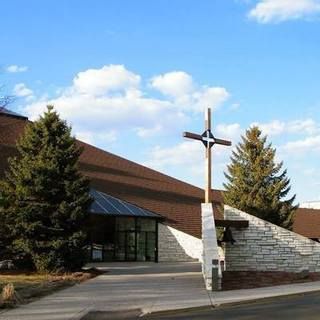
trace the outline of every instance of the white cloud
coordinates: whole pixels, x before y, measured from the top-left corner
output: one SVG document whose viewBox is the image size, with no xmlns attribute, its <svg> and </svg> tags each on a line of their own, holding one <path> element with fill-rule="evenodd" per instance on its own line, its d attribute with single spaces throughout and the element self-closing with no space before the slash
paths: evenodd
<svg viewBox="0 0 320 320">
<path fill-rule="evenodd" d="M 284 151 L 288 152 L 291 154 L 299 154 L 304 153 L 310 151 L 320 151 L 320 135 L 316 135 L 316 136 L 307 137 L 303 139 L 295 141 L 291 141 L 287 143 L 283 146 Z"/>
<path fill-rule="evenodd" d="M 266 134 L 270 136 L 274 136 L 283 134 L 287 133 L 300 134 L 305 134 L 312 135 L 320 131 L 319 125 L 312 119 L 308 118 L 310 119 L 298 120 L 286 122 L 278 120 L 274 120 L 268 123 L 254 123 L 250 125 L 252 126 L 257 125 L 262 130 L 264 134 Z"/>
<path fill-rule="evenodd" d="M 147 160 L 143 164 L 149 167 L 166 173 L 189 182 L 200 186 L 203 184 L 204 176 L 204 146 L 199 141 L 184 141 L 176 145 L 169 147 L 163 147 L 157 146 L 151 149 L 151 150 L 147 156 Z"/>
<path fill-rule="evenodd" d="M 238 141 L 240 137 L 242 131 L 241 127 L 239 123 L 235 123 L 233 124 L 219 124 L 217 125 L 215 130 L 216 132 L 215 136 L 218 138 L 225 139 L 230 139 L 236 141 Z"/>
<path fill-rule="evenodd" d="M 19 83 L 15 85 L 13 91 L 14 95 L 15 95 L 19 97 L 31 97 L 33 95 L 33 91 L 27 87 L 24 83 Z"/>
<path fill-rule="evenodd" d="M 145 164 L 154 168 L 162 169 L 168 166 L 192 166 L 196 164 L 198 166 L 203 160 L 204 147 L 201 142 L 195 141 L 185 141 L 177 145 L 170 147 L 163 147 L 157 146 L 152 149 L 150 153 L 150 159 Z"/>
<path fill-rule="evenodd" d="M 78 73 L 75 77 L 71 86 L 62 90 L 57 97 L 52 99 L 42 98 L 23 107 L 21 111 L 27 114 L 32 120 L 44 111 L 47 104 L 53 104 L 58 112 L 73 125 L 74 130 L 77 134 L 81 133 L 88 140 L 92 141 L 97 134 L 104 133 L 106 129 L 117 132 L 129 132 L 133 130 L 139 137 L 145 138 L 157 134 L 181 131 L 191 116 L 188 112 L 199 109 L 199 104 L 209 100 L 217 105 L 222 103 L 229 95 L 225 88 L 200 87 L 198 91 L 193 88 L 191 92 L 187 94 L 188 106 L 178 99 L 166 98 L 161 99 L 150 96 L 142 86 L 140 76 L 128 70 L 123 65 L 111 65 L 96 69 L 91 69 Z M 207 104 L 200 106 L 203 108 Z"/>
<path fill-rule="evenodd" d="M 68 91 L 55 99 L 40 101 L 27 105 L 24 110 L 33 119 L 44 111 L 46 104 L 53 104 L 62 117 L 71 122 L 75 130 L 78 128 L 82 131 L 100 132 L 108 128 L 112 130 L 125 130 L 129 133 L 130 128 L 137 128 L 152 129 L 155 123 L 160 122 L 167 128 L 173 128 L 176 122 L 184 123 L 187 117 L 173 109 L 170 103 L 162 101 L 140 97 L 139 95 L 125 94 L 118 96 L 101 96 L 97 97 L 89 94 L 74 92 L 70 93 Z"/>
<path fill-rule="evenodd" d="M 162 171 L 168 174 L 182 179 L 202 187 L 204 182 L 205 152 L 205 148 L 201 142 L 197 141 L 186 140 L 173 146 L 167 147 L 163 147 L 157 146 L 151 149 L 147 157 L 147 160 L 143 164 L 156 170 Z M 227 163 L 232 149 L 230 148 L 216 145 L 212 150 L 213 154 L 213 159 L 214 175 L 218 174 L 221 175 L 225 169 Z"/>
<path fill-rule="evenodd" d="M 158 146 L 150 150 L 147 156 L 144 164 L 155 169 L 177 177 L 197 185 L 202 186 L 204 181 L 204 148 L 202 144 L 197 141 L 186 140 L 170 147 L 162 146 Z M 260 124 L 265 133 L 276 135 L 283 135 L 285 140 L 292 139 L 292 134 L 303 135 L 301 139 L 284 143 L 278 146 L 276 137 L 273 142 L 277 146 L 276 163 L 286 158 L 289 163 L 293 164 L 292 155 L 306 155 L 312 152 L 320 152 L 320 134 L 319 127 L 315 121 L 311 119 L 301 119 L 303 120 L 286 121 L 275 120 L 269 123 Z M 244 130 L 239 123 L 224 124 L 222 123 L 215 126 L 214 131 L 214 135 L 220 138 L 230 139 L 234 146 L 230 148 L 217 145 L 213 147 L 213 159 L 215 186 L 219 185 L 219 182 L 224 181 L 223 173 L 226 169 L 226 165 L 230 162 L 230 155 L 239 141 Z M 311 171 L 307 173 L 311 176 Z"/>
<path fill-rule="evenodd" d="M 161 124 L 160 126 L 159 124 L 151 128 L 138 127 L 133 130 L 137 133 L 137 134 L 139 137 L 144 138 L 153 136 L 158 133 L 162 131 L 163 128 Z"/>
<path fill-rule="evenodd" d="M 195 83 L 190 75 L 182 71 L 174 71 L 153 77 L 150 82 L 151 87 L 152 87 L 173 101 L 176 106 L 185 111 L 202 112 L 207 107 L 211 107 L 215 109 L 222 105 L 229 97 L 230 95 L 226 89 L 222 87 L 214 87 L 200 86 Z"/>
<path fill-rule="evenodd" d="M 312 119 L 307 119 L 305 120 L 298 120 L 290 122 L 288 126 L 288 131 L 292 133 L 304 133 L 310 135 L 312 135 L 318 132 L 319 132 L 319 125 Z"/>
<path fill-rule="evenodd" d="M 249 17 L 254 19 L 261 23 L 279 22 L 289 20 L 307 17 L 320 12 L 320 4 L 319 0 L 260 0 L 257 4 L 249 13 Z"/>
<path fill-rule="evenodd" d="M 88 131 L 83 131 L 79 130 L 76 135 L 77 139 L 78 139 L 89 144 L 98 143 L 99 145 L 99 142 L 104 143 L 111 143 L 117 140 L 117 134 L 114 130 L 110 131 L 95 133 Z"/>
<path fill-rule="evenodd" d="M 195 106 L 193 107 L 194 111 L 201 112 L 207 107 L 211 107 L 214 109 L 216 109 L 224 103 L 229 97 L 230 96 L 228 92 L 225 88 L 221 87 L 208 87 L 196 92 L 192 95 L 191 105 Z"/>
<path fill-rule="evenodd" d="M 140 82 L 140 76 L 133 73 L 129 71 L 122 65 L 108 65 L 110 66 L 105 66 L 100 69 L 89 69 L 83 72 L 79 72 L 77 76 L 73 79 L 73 88 L 80 93 L 92 95 L 104 95 L 113 91 L 127 91 L 135 89 L 139 86 Z"/>
<path fill-rule="evenodd" d="M 279 120 L 274 120 L 268 123 L 258 123 L 256 122 L 251 124 L 251 126 L 257 126 L 261 129 L 263 133 L 270 136 L 273 135 L 277 135 L 281 134 L 285 131 L 286 125 L 286 123 Z"/>
<path fill-rule="evenodd" d="M 185 72 L 179 71 L 170 72 L 160 75 L 156 76 L 151 79 L 151 86 L 153 87 L 165 95 L 171 96 L 177 98 L 192 93 L 194 89 L 194 85 L 193 80 L 191 76 Z"/>
<path fill-rule="evenodd" d="M 26 66 L 11 65 L 6 68 L 6 70 L 7 72 L 12 73 L 26 72 L 28 69 L 28 67 Z"/>
</svg>

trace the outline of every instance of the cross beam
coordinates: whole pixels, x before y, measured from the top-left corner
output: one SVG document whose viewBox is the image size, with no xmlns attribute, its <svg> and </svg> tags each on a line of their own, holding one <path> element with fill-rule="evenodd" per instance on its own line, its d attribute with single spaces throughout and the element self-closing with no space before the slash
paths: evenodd
<svg viewBox="0 0 320 320">
<path fill-rule="evenodd" d="M 212 177 L 211 150 L 212 146 L 216 144 L 221 145 L 227 146 L 231 146 L 232 144 L 231 142 L 226 140 L 220 139 L 214 137 L 211 131 L 211 109 L 207 107 L 205 118 L 205 130 L 202 135 L 197 134 L 189 132 L 183 132 L 183 136 L 191 139 L 201 141 L 204 145 L 206 149 L 206 175 L 205 198 L 205 203 L 211 203 L 211 181 Z"/>
<path fill-rule="evenodd" d="M 216 138 L 208 139 L 208 140 L 201 135 L 189 132 L 184 132 L 183 134 L 183 138 L 184 137 L 192 139 L 197 140 L 204 142 L 212 142 L 213 144 L 217 144 L 226 146 L 230 146 L 233 144 L 229 141 L 225 140 Z"/>
</svg>

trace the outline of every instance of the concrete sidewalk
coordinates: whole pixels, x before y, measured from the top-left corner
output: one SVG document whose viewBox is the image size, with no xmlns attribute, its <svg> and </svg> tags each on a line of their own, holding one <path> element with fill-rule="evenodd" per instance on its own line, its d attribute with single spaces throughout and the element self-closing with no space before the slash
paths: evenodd
<svg viewBox="0 0 320 320">
<path fill-rule="evenodd" d="M 205 289 L 201 271 L 200 263 L 109 263 L 104 266 L 100 264 L 99 268 L 109 272 L 96 278 L 64 290 L 13 310 L 0 314 L 0 320 L 61 320 L 78 319 L 91 310 L 111 311 L 128 310 L 138 310 L 139 314 L 168 310 L 211 305 L 210 297 Z"/>
<path fill-rule="evenodd" d="M 98 267 L 109 272 L 96 278 L 56 293 L 24 306 L 0 314 L 0 320 L 74 320 L 79 319 L 90 311 L 133 311 L 138 315 L 162 311 L 196 308 L 209 308 L 226 304 L 231 304 L 273 297 L 316 291 L 320 291 L 320 282 L 315 282 L 254 289 L 238 290 L 210 293 L 205 290 L 204 283 L 201 272 L 201 267 L 199 263 L 109 263 Z"/>
</svg>

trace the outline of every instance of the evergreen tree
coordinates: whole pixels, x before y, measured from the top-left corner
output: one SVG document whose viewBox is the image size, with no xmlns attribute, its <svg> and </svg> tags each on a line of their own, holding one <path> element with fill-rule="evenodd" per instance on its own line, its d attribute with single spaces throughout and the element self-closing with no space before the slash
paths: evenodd
<svg viewBox="0 0 320 320">
<path fill-rule="evenodd" d="M 293 213 L 298 208 L 293 204 L 296 196 L 286 199 L 290 189 L 290 181 L 287 176 L 287 171 L 282 169 L 283 163 L 275 163 L 275 155 L 276 151 L 271 144 L 267 144 L 267 137 L 262 135 L 262 133 L 258 127 L 252 127 L 246 131 L 245 135 L 232 154 L 231 158 L 231 162 L 225 175 L 228 181 L 224 186 L 226 190 L 224 197 L 225 203 L 229 205 L 268 221 L 277 225 L 290 229 L 292 222 Z"/>
<path fill-rule="evenodd" d="M 6 198 L 5 213 L 15 222 L 11 226 L 11 232 L 14 239 L 13 245 L 17 253 L 22 253 L 25 257 L 29 257 L 38 271 L 74 270 L 82 266 L 85 261 L 85 253 L 83 248 L 86 240 L 84 229 L 88 216 L 88 208 L 91 202 L 88 180 L 83 177 L 78 170 L 77 165 L 81 150 L 76 144 L 75 138 L 71 136 L 71 127 L 67 126 L 66 122 L 61 120 L 52 106 L 48 106 L 47 112 L 36 121 L 27 125 L 24 135 L 17 142 L 18 157 L 9 158 L 9 169 L 0 191 Z"/>
<path fill-rule="evenodd" d="M 0 227 L 0 261 L 2 260 L 11 259 L 12 257 L 11 247 L 12 239 L 11 235 L 10 228 L 13 224 L 10 220 L 10 216 L 5 213 L 7 212 L 3 209 L 6 207 L 6 202 L 3 194 L 0 194 L 0 222 L 1 220 Z"/>
</svg>

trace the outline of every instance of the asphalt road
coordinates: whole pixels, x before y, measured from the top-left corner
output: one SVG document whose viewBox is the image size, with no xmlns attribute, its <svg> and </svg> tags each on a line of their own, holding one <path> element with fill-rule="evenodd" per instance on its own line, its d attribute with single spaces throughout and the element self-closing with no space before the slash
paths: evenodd
<svg viewBox="0 0 320 320">
<path fill-rule="evenodd" d="M 176 313 L 161 315 L 156 315 L 144 317 L 139 319 L 152 320 L 180 320 L 185 319 L 192 320 L 196 319 L 201 320 L 253 320 L 257 319 L 288 320 L 298 319 L 307 320 L 320 320 L 320 292 L 296 296 L 284 297 L 268 300 L 262 302 L 250 303 L 226 307 L 220 307 L 212 310 Z"/>
</svg>

